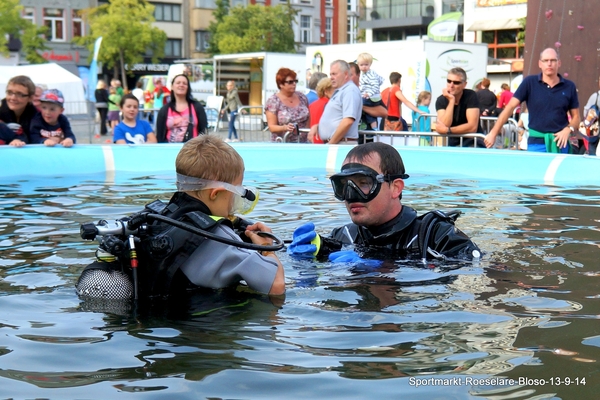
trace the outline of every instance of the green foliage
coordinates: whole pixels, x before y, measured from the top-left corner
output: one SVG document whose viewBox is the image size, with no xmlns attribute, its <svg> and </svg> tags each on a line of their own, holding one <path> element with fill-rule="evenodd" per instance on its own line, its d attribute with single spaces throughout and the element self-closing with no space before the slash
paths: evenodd
<svg viewBox="0 0 600 400">
<path fill-rule="evenodd" d="M 210 22 L 208 30 L 211 34 L 209 42 L 209 48 L 208 52 L 212 55 L 220 53 L 218 43 L 216 39 L 217 37 L 217 28 L 223 21 L 225 17 L 229 14 L 230 4 L 229 0 L 215 0 L 216 8 L 213 13 L 214 20 Z"/>
<path fill-rule="evenodd" d="M 213 35 L 213 39 L 218 45 L 219 53 L 226 54 L 262 51 L 295 53 L 294 33 L 292 29 L 292 24 L 298 12 L 288 5 L 279 5 L 272 7 L 266 7 L 259 5 L 250 5 L 246 7 L 238 6 L 230 10 L 230 14 L 224 17 L 222 22 L 217 23 L 216 31 Z"/>
<path fill-rule="evenodd" d="M 25 54 L 27 60 L 31 63 L 44 63 L 47 61 L 37 52 L 48 49 L 44 35 L 47 31 L 46 27 L 40 27 L 21 17 L 21 12 L 23 8 L 19 3 L 19 0 L 0 0 L 0 54 L 7 56 L 9 55 L 7 35 L 11 35 L 15 38 L 20 40 L 22 44 L 22 50 Z"/>
<path fill-rule="evenodd" d="M 517 41 L 518 45 L 523 46 L 525 45 L 525 32 L 527 17 L 522 17 L 524 18 L 520 18 L 517 20 L 521 28 L 517 35 Z"/>
<path fill-rule="evenodd" d="M 90 31 L 89 35 L 75 40 L 76 43 L 87 46 L 92 54 L 95 41 L 99 37 L 103 37 L 98 58 L 107 68 L 120 67 L 124 76 L 124 64 L 132 65 L 141 62 L 148 51 L 152 56 L 152 61 L 157 62 L 164 54 L 164 47 L 167 37 L 162 30 L 153 26 L 154 18 L 154 7 L 145 0 L 110 0 L 109 4 L 105 4 L 96 8 L 91 8 L 81 11 L 82 16 L 90 26 Z"/>
</svg>

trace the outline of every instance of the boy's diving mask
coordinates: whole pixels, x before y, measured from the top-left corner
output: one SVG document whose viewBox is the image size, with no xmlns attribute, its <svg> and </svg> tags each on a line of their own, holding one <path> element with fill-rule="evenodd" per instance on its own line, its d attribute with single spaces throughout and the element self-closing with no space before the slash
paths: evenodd
<svg viewBox="0 0 600 400">
<path fill-rule="evenodd" d="M 219 181 L 215 181 L 183 175 L 178 173 L 177 176 L 177 190 L 181 192 L 188 191 L 195 191 L 216 188 L 223 188 L 234 194 L 234 202 L 232 210 L 229 212 L 232 214 L 248 214 L 254 209 L 259 199 L 259 190 L 251 187 L 247 188 L 243 186 L 235 186 L 229 183 Z"/>
<path fill-rule="evenodd" d="M 356 163 L 348 163 L 342 167 L 341 172 L 330 177 L 334 193 L 335 198 L 341 201 L 366 203 L 374 199 L 378 194 L 381 188 L 382 182 L 392 182 L 396 179 L 406 179 L 410 176 L 406 174 L 386 175 L 378 173 L 374 170 L 364 165 Z"/>
</svg>

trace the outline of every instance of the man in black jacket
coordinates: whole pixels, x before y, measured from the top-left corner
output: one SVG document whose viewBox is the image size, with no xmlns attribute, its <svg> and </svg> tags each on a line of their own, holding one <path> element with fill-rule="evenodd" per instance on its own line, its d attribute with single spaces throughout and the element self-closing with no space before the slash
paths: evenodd
<svg viewBox="0 0 600 400">
<path fill-rule="evenodd" d="M 294 233 L 294 240 L 287 250 L 291 255 L 303 258 L 322 258 L 328 256 L 331 261 L 340 260 L 337 253 L 343 245 L 353 244 L 359 252 L 382 256 L 407 257 L 422 259 L 455 259 L 472 260 L 480 257 L 480 250 L 466 235 L 455 227 L 454 222 L 459 213 L 446 214 L 440 211 L 433 211 L 418 217 L 415 210 L 401 203 L 404 180 L 408 178 L 400 155 L 394 147 L 384 143 L 374 142 L 355 147 L 349 152 L 343 163 L 341 172 L 332 176 L 331 180 L 335 197 L 344 202 L 353 223 L 334 229 L 329 238 L 322 237 L 315 232 L 313 223 L 308 223 L 298 228 Z"/>
</svg>

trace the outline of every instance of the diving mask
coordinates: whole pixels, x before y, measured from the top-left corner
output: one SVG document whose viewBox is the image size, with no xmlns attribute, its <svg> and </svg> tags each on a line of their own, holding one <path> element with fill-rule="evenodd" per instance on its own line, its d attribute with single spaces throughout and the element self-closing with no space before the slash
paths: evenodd
<svg viewBox="0 0 600 400">
<path fill-rule="evenodd" d="M 366 203 L 374 199 L 378 194 L 381 188 L 382 182 L 392 182 L 396 179 L 406 179 L 410 176 L 406 174 L 385 175 L 378 173 L 371 168 L 361 164 L 355 163 L 348 163 L 343 166 L 341 172 L 330 177 L 334 193 L 335 198 L 341 201 Z"/>
<path fill-rule="evenodd" d="M 177 176 L 177 190 L 181 192 L 186 191 L 195 191 L 214 188 L 223 188 L 234 194 L 234 200 L 232 209 L 229 214 L 248 214 L 254 209 L 259 199 L 259 192 L 256 188 L 240 186 L 236 186 L 229 183 L 218 181 L 208 180 L 200 178 L 186 176 L 178 173 Z"/>
</svg>

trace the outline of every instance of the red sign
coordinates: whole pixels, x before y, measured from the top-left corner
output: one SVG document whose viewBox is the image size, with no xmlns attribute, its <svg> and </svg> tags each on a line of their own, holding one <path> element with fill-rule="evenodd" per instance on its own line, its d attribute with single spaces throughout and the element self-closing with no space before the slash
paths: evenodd
<svg viewBox="0 0 600 400">
<path fill-rule="evenodd" d="M 79 63 L 79 51 L 62 53 L 57 52 L 53 51 L 41 53 L 43 58 L 49 61 L 53 61 L 58 63 L 63 62 L 72 62 Z"/>
</svg>

